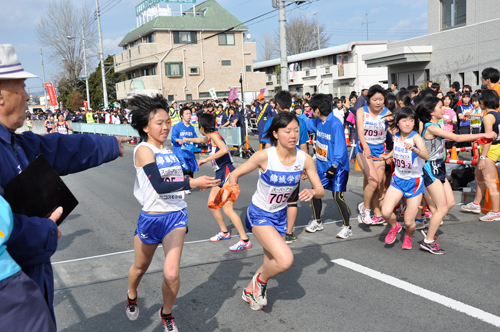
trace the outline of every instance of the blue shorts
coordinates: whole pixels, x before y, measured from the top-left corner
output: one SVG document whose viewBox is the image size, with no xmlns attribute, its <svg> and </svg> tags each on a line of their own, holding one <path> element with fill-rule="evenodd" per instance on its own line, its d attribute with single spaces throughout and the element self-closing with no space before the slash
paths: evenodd
<svg viewBox="0 0 500 332">
<path fill-rule="evenodd" d="M 387 152 L 386 143 L 382 143 L 382 144 L 373 145 L 369 144 L 368 145 L 370 149 L 371 153 L 371 155 L 378 158 L 381 155 Z M 358 140 L 358 143 L 356 147 L 356 155 L 359 151 L 359 153 L 363 153 L 363 150 L 361 146 L 361 142 L 360 144 Z"/>
<path fill-rule="evenodd" d="M 138 220 L 137 227 L 133 235 L 139 235 L 140 240 L 144 243 L 150 245 L 161 243 L 166 235 L 176 228 L 186 227 L 186 234 L 188 231 L 188 215 L 185 208 L 181 210 L 173 212 L 169 212 L 161 214 L 149 214 L 143 211 L 142 210 Z"/>
<path fill-rule="evenodd" d="M 433 160 L 431 161 L 427 161 L 424 166 L 423 171 L 424 184 L 426 188 L 435 182 L 433 181 L 439 180 L 443 183 L 445 183 L 446 177 L 446 169 L 444 160 Z"/>
<path fill-rule="evenodd" d="M 391 182 L 391 186 L 399 190 L 403 193 L 404 197 L 408 199 L 412 198 L 424 193 L 424 186 L 422 177 L 417 178 L 413 178 L 408 180 L 401 179 L 393 175 Z"/>
<path fill-rule="evenodd" d="M 216 176 L 215 174 L 216 179 L 220 179 L 221 181 L 219 185 L 220 188 L 222 188 L 226 181 L 228 181 L 229 176 L 230 174 L 235 168 L 232 163 L 229 163 L 222 165 L 220 169 L 216 171 Z"/>
<path fill-rule="evenodd" d="M 333 192 L 346 192 L 346 187 L 349 177 L 349 172 L 345 170 L 341 169 L 342 170 L 337 170 L 337 171 L 332 179 L 327 179 L 325 173 L 321 172 L 318 172 L 319 177 L 324 188 Z"/>
<path fill-rule="evenodd" d="M 185 171 L 189 169 L 191 173 L 195 173 L 195 172 L 199 171 L 199 169 L 196 158 L 195 157 L 191 158 L 185 158 L 187 157 L 177 155 L 178 158 L 181 164 L 183 171 Z"/>
<path fill-rule="evenodd" d="M 251 202 L 247 210 L 246 219 L 246 225 L 247 229 L 251 232 L 253 226 L 273 226 L 278 232 L 282 236 L 286 235 L 287 227 L 287 208 L 282 209 L 273 213 L 265 211 L 259 208 L 252 203 Z"/>
</svg>

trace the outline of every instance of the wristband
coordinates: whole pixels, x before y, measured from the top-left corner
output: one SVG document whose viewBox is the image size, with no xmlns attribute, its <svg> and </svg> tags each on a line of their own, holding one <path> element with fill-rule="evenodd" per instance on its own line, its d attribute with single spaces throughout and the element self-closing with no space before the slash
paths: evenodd
<svg viewBox="0 0 500 332">
<path fill-rule="evenodd" d="M 484 156 L 480 156 L 480 158 L 479 156 L 480 160 L 485 160 L 488 158 Z"/>
</svg>

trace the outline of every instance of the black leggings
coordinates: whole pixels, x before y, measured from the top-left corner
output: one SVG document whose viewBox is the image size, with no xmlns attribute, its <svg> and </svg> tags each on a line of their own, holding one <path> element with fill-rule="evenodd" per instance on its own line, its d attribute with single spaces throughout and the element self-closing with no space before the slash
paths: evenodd
<svg viewBox="0 0 500 332">
<path fill-rule="evenodd" d="M 344 198 L 344 192 L 340 192 L 336 191 L 337 192 L 332 192 L 333 198 L 338 208 L 340 213 L 343 220 L 343 226 L 349 226 L 350 212 L 349 208 Z M 313 198 L 312 203 L 314 217 L 317 221 L 321 220 L 322 201 L 321 199 Z"/>
</svg>

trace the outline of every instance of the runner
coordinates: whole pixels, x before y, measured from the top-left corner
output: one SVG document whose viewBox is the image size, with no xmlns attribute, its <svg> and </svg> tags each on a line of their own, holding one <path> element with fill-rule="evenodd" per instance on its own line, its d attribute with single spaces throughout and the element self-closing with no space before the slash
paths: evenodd
<svg viewBox="0 0 500 332">
<path fill-rule="evenodd" d="M 73 131 L 72 127 L 64 120 L 64 117 L 62 113 L 60 113 L 57 115 L 58 121 L 53 128 L 53 132 L 56 132 L 60 134 L 67 135 L 69 134 L 68 130 L 71 131 Z"/>
<path fill-rule="evenodd" d="M 364 201 L 358 205 L 358 222 L 370 225 L 376 225 L 385 223 L 383 219 L 372 219 L 370 215 L 370 204 L 375 211 L 379 205 L 376 195 L 376 191 L 380 189 L 383 183 L 385 168 L 385 160 L 380 160 L 380 156 L 386 153 L 387 120 L 386 116 L 392 113 L 384 106 L 385 100 L 385 91 L 380 85 L 375 85 L 370 87 L 367 94 L 368 104 L 356 111 L 356 122 L 358 138 L 358 143 L 356 147 L 356 158 L 367 182 L 364 188 Z"/>
<path fill-rule="evenodd" d="M 416 228 L 415 219 L 421 203 L 424 190 L 422 172 L 425 161 L 428 157 L 428 153 L 424 145 L 422 138 L 418 133 L 418 119 L 416 113 L 413 108 L 405 106 L 400 109 L 395 113 L 393 121 L 391 125 L 391 129 L 396 130 L 393 149 L 389 154 L 381 155 L 381 159 L 385 160 L 393 156 L 395 168 L 391 183 L 384 197 L 382 208 L 382 214 L 384 218 L 391 226 L 391 228 L 385 239 L 385 244 L 391 244 L 395 242 L 397 234 L 401 231 L 402 227 L 397 220 L 393 210 L 402 198 L 406 198 L 406 210 L 404 216 L 404 221 L 406 233 L 403 240 L 402 249 L 412 249 L 412 236 Z"/>
<path fill-rule="evenodd" d="M 445 116 L 445 107 L 442 101 L 436 97 L 426 97 L 418 104 L 417 111 L 424 125 L 424 129 L 422 135 L 426 148 L 428 149 L 429 157 L 424 167 L 424 183 L 427 190 L 425 194 L 427 202 L 431 210 L 432 214 L 429 223 L 429 227 L 422 230 L 421 231 L 425 238 L 421 243 L 420 247 L 434 254 L 443 254 L 446 252 L 433 240 L 437 239 L 435 236 L 440 224 L 447 213 L 455 204 L 453 193 L 450 184 L 446 178 L 445 157 L 445 141 L 456 141 L 460 142 L 476 140 L 482 138 L 491 138 L 495 136 L 493 133 L 485 134 L 477 134 L 459 135 L 451 133 L 446 130 L 441 129 L 438 122 Z M 470 202 L 467 206 L 473 206 Z"/>
<path fill-rule="evenodd" d="M 28 128 L 28 131 L 32 131 L 33 125 L 33 121 L 29 118 L 31 117 L 27 116 L 26 119 L 25 123 L 27 128 Z"/>
<path fill-rule="evenodd" d="M 137 130 L 142 138 L 147 141 L 140 144 L 134 149 L 134 163 L 137 173 L 134 188 L 134 194 L 143 207 L 138 222 L 134 237 L 135 260 L 128 273 L 128 291 L 126 313 L 130 320 L 137 320 L 139 313 L 139 309 L 137 305 L 137 288 L 143 276 L 149 267 L 158 244 L 162 243 L 165 256 L 162 285 L 163 305 L 159 312 L 165 331 L 178 331 L 174 318 L 171 313 L 180 285 L 179 271 L 180 261 L 185 235 L 188 230 L 187 225 L 188 218 L 183 190 L 194 188 L 204 190 L 218 185 L 220 181 L 210 177 L 204 176 L 197 178 L 184 177 L 180 162 L 174 153 L 164 145 L 171 127 L 169 116 L 167 112 L 168 105 L 163 96 L 150 97 L 139 95 L 129 100 L 129 107 L 132 111 L 132 127 Z"/>
<path fill-rule="evenodd" d="M 298 196 L 301 201 L 309 201 L 313 197 L 320 198 L 325 195 L 313 161 L 309 155 L 295 147 L 299 138 L 299 123 L 296 116 L 288 112 L 282 112 L 276 115 L 266 135 L 271 141 L 273 147 L 257 152 L 245 163 L 232 172 L 229 178 L 229 184 L 234 184 L 242 176 L 259 169 L 259 178 L 257 184 L 257 189 L 248 208 L 246 219 L 246 227 L 253 233 L 264 249 L 264 263 L 257 271 L 251 281 L 242 294 L 243 299 L 250 304 L 252 310 L 261 310 L 267 303 L 266 289 L 269 279 L 289 269 L 293 262 L 293 254 L 289 246 L 285 243 L 287 199 L 297 186 L 304 170 L 305 170 L 314 189 L 304 189 Z"/>
<path fill-rule="evenodd" d="M 198 161 L 198 165 L 200 166 L 210 161 L 216 174 L 216 179 L 220 179 L 219 187 L 213 187 L 208 198 L 208 202 L 212 202 L 221 188 L 228 179 L 231 172 L 235 169 L 233 165 L 233 160 L 225 141 L 223 137 L 216 131 L 215 126 L 216 121 L 214 115 L 208 114 L 201 114 L 199 118 L 199 129 L 202 135 L 208 138 L 207 146 L 210 156 Z M 234 216 L 233 203 L 229 201 L 223 207 L 223 211 L 229 218 L 239 233 L 240 239 L 237 243 L 230 247 L 229 250 L 234 251 L 240 251 L 246 249 L 250 249 L 252 245 L 246 233 L 240 218 Z M 227 240 L 232 237 L 226 226 L 220 209 L 215 209 L 209 208 L 220 228 L 220 232 L 214 236 L 210 238 L 210 241 L 215 242 L 222 240 Z"/>
<path fill-rule="evenodd" d="M 46 129 L 46 133 L 48 134 L 52 132 L 54 124 L 53 118 L 52 114 L 51 116 L 50 114 L 44 124 L 44 125 Z"/>
<path fill-rule="evenodd" d="M 500 198 L 496 182 L 497 170 L 495 164 L 499 160 L 500 154 L 500 139 L 493 136 L 499 134 L 500 118 L 500 113 L 497 109 L 499 108 L 499 94 L 494 90 L 484 90 L 481 94 L 480 98 L 481 102 L 481 108 L 487 112 L 483 118 L 483 122 L 481 126 L 481 131 L 482 135 L 478 134 L 472 136 L 481 136 L 487 138 L 493 138 L 496 140 L 486 144 L 482 144 L 480 150 L 480 159 L 477 167 L 476 176 L 477 184 L 475 198 L 473 202 L 462 206 L 462 210 L 479 214 L 481 211 L 480 203 L 485 193 L 485 186 L 488 188 L 493 210 L 484 216 L 480 217 L 479 220 L 484 221 L 496 221 L 500 220 Z M 489 133 L 491 137 L 486 137 Z"/>
<path fill-rule="evenodd" d="M 350 216 L 350 211 L 348 206 L 344 199 L 344 195 L 349 176 L 350 167 L 349 164 L 349 157 L 342 124 L 333 111 L 332 112 L 330 98 L 324 94 L 318 94 L 311 98 L 310 103 L 314 119 L 307 120 L 311 123 L 310 127 L 315 128 L 316 138 L 316 164 L 318 172 L 323 188 L 332 192 L 333 198 L 338 208 L 343 221 L 343 226 L 336 237 L 345 239 L 352 236 L 352 230 L 349 222 Z M 313 198 L 312 203 L 314 219 L 310 221 L 305 231 L 313 233 L 325 229 L 321 220 L 322 201 L 321 198 Z"/>
</svg>

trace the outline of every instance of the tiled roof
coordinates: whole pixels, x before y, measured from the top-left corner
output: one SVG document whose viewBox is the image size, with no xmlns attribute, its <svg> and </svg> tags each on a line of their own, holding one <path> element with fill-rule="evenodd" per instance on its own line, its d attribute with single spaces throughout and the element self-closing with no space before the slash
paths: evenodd
<svg viewBox="0 0 500 332">
<path fill-rule="evenodd" d="M 185 16 L 160 16 L 129 32 L 118 45 L 122 46 L 154 30 L 168 29 L 177 30 L 223 30 L 233 28 L 236 30 L 248 30 L 248 28 L 244 25 L 235 17 L 224 8 L 216 0 L 208 0 L 194 7 L 196 12 L 201 12 L 206 8 L 205 15 L 201 17 Z M 183 12 L 187 13 L 192 13 L 193 9 L 191 8 Z"/>
</svg>

